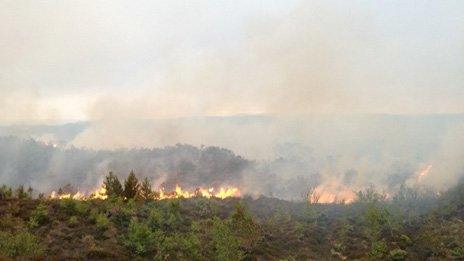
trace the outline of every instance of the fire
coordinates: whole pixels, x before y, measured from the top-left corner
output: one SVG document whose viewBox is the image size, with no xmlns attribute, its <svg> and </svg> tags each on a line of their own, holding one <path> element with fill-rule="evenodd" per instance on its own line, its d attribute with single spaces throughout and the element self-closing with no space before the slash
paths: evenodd
<svg viewBox="0 0 464 261">
<path fill-rule="evenodd" d="M 196 196 L 200 196 L 208 198 L 214 197 L 218 198 L 223 199 L 230 197 L 239 197 L 240 193 L 239 189 L 235 187 L 221 187 L 218 192 L 214 192 L 214 188 L 205 189 L 200 187 L 193 192 L 186 191 L 182 189 L 179 185 L 176 185 L 174 192 L 166 193 L 162 187 L 159 192 L 159 196 L 154 199 L 160 199 L 160 200 L 164 199 L 179 198 L 191 198 Z"/>
<path fill-rule="evenodd" d="M 354 191 L 345 186 L 341 185 L 333 184 L 322 184 L 315 188 L 313 192 L 308 195 L 308 201 L 313 204 L 318 203 L 327 204 L 334 203 L 338 203 L 349 204 L 355 201 L 356 197 L 357 197 Z"/>
<path fill-rule="evenodd" d="M 421 171 L 417 174 L 417 180 L 419 183 L 422 179 L 428 175 L 432 168 L 432 165 L 429 165 L 427 166 Z"/>
<path fill-rule="evenodd" d="M 406 181 L 407 184 L 411 186 L 419 185 L 419 184 L 423 182 L 424 178 L 428 176 L 431 171 L 433 166 L 431 165 L 427 165 L 420 170 L 418 171 Z"/>
<path fill-rule="evenodd" d="M 220 187 L 216 193 L 214 188 L 205 189 L 203 188 L 199 188 L 192 192 L 184 190 L 177 184 L 175 190 L 171 192 L 166 192 L 163 187 L 157 191 L 156 196 L 153 197 L 154 200 L 158 200 L 180 198 L 190 198 L 198 196 L 209 198 L 213 197 L 223 199 L 230 197 L 239 197 L 240 193 L 239 189 L 235 187 Z M 106 190 L 103 186 L 98 189 L 88 195 L 88 196 L 83 193 L 78 191 L 74 194 L 69 193 L 63 194 L 58 194 L 54 191 L 50 194 L 49 199 L 67 199 L 84 200 L 99 199 L 104 200 L 108 198 Z"/>
<path fill-rule="evenodd" d="M 108 196 L 106 194 L 106 189 L 102 186 L 101 188 L 96 190 L 91 194 L 90 198 L 93 199 L 100 199 L 104 200 L 107 199 Z"/>
</svg>

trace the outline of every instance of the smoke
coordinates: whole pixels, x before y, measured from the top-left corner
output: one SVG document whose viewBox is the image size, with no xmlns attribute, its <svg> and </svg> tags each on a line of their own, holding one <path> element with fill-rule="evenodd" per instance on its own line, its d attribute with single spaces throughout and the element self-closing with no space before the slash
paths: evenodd
<svg viewBox="0 0 464 261">
<path fill-rule="evenodd" d="M 451 185 L 462 174 L 462 116 L 448 114 L 464 112 L 462 41 L 462 4 L 446 2 L 424 4 L 389 2 L 374 3 L 334 1 L 300 2 L 272 12 L 253 1 L 253 10 L 241 14 L 239 4 L 210 5 L 201 3 L 182 4 L 148 3 L 129 5 L 117 1 L 110 5 L 97 1 L 92 4 L 78 2 L 51 6 L 45 3 L 24 4 L 3 3 L 0 12 L 5 19 L 0 29 L 6 37 L 1 41 L 0 64 L 0 119 L 9 121 L 85 119 L 89 126 L 62 141 L 56 136 L 45 133 L 29 135 L 39 140 L 68 145 L 62 150 L 48 149 L 36 159 L 28 147 L 37 148 L 37 144 L 6 146 L 13 153 L 5 157 L 0 182 L 15 183 L 31 182 L 40 187 L 70 182 L 85 187 L 95 186 L 107 171 L 116 169 L 122 174 L 133 168 L 161 183 L 174 183 L 180 166 L 187 168 L 192 185 L 220 182 L 219 178 L 227 180 L 228 170 L 215 169 L 216 180 L 202 175 L 209 164 L 199 168 L 202 145 L 224 147 L 253 162 L 245 168 L 239 163 L 230 182 L 240 182 L 245 190 L 295 199 L 309 187 L 324 183 L 338 183 L 358 189 L 371 183 L 390 189 L 407 180 L 425 165 L 434 165 L 423 183 L 440 188 Z M 196 145 L 188 158 L 177 159 L 148 153 L 141 161 L 136 158 L 146 148 L 171 146 L 177 143 Z M 23 161 L 27 159 L 33 162 L 30 169 Z M 120 148 L 135 150 L 121 153 Z M 48 163 L 38 164 L 39 159 Z"/>
</svg>

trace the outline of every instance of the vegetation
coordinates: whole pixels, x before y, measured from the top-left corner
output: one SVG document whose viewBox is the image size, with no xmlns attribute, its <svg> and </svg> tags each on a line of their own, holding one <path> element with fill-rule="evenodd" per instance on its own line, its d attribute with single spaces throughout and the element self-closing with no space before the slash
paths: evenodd
<svg viewBox="0 0 464 261">
<path fill-rule="evenodd" d="M 416 192 L 411 188 L 403 188 L 392 200 L 388 200 L 372 187 L 358 193 L 358 201 L 351 204 L 310 204 L 306 202 L 293 202 L 264 197 L 254 199 L 250 197 L 225 199 L 196 197 L 185 199 L 152 200 L 149 193 L 153 193 L 149 181 L 143 180 L 141 187 L 133 171 L 124 183 L 124 191 L 115 174 L 110 173 L 104 185 L 112 196 L 105 200 L 95 199 L 82 201 L 70 199 L 34 199 L 21 193 L 9 193 L 23 190 L 0 186 L 0 258 L 41 259 L 125 259 L 186 260 L 316 260 L 339 259 L 388 260 L 464 259 L 464 222 L 463 183 L 438 197 L 432 197 Z"/>
</svg>

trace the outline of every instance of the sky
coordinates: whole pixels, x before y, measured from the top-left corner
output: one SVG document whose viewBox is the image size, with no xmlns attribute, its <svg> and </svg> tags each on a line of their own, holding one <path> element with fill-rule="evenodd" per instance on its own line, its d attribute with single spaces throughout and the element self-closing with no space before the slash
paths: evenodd
<svg viewBox="0 0 464 261">
<path fill-rule="evenodd" d="M 265 113 L 283 115 L 311 113 L 378 113 L 401 114 L 464 113 L 464 1 L 295 1 L 291 0 L 191 1 L 69 1 L 1 0 L 0 5 L 0 122 L 17 122 L 96 120 L 118 118 L 153 119 L 213 115 L 217 116 Z"/>
</svg>

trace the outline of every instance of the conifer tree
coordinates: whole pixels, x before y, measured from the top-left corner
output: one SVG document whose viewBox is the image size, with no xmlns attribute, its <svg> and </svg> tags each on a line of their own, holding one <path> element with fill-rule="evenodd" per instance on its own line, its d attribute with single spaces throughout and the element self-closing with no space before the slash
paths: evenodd
<svg viewBox="0 0 464 261">
<path fill-rule="evenodd" d="M 153 192 L 151 188 L 151 184 L 150 180 L 146 177 L 145 177 L 141 185 L 140 192 L 140 196 L 141 198 L 146 200 L 154 198 L 153 197 Z"/>
<path fill-rule="evenodd" d="M 123 195 L 123 189 L 121 183 L 116 175 L 113 174 L 113 172 L 109 172 L 109 174 L 104 182 L 104 187 L 106 190 L 106 194 L 110 197 L 119 197 Z"/>
<path fill-rule="evenodd" d="M 135 198 L 139 191 L 139 185 L 138 180 L 135 175 L 133 171 L 131 171 L 128 177 L 125 181 L 124 186 L 124 196 L 128 199 L 130 199 Z"/>
</svg>

